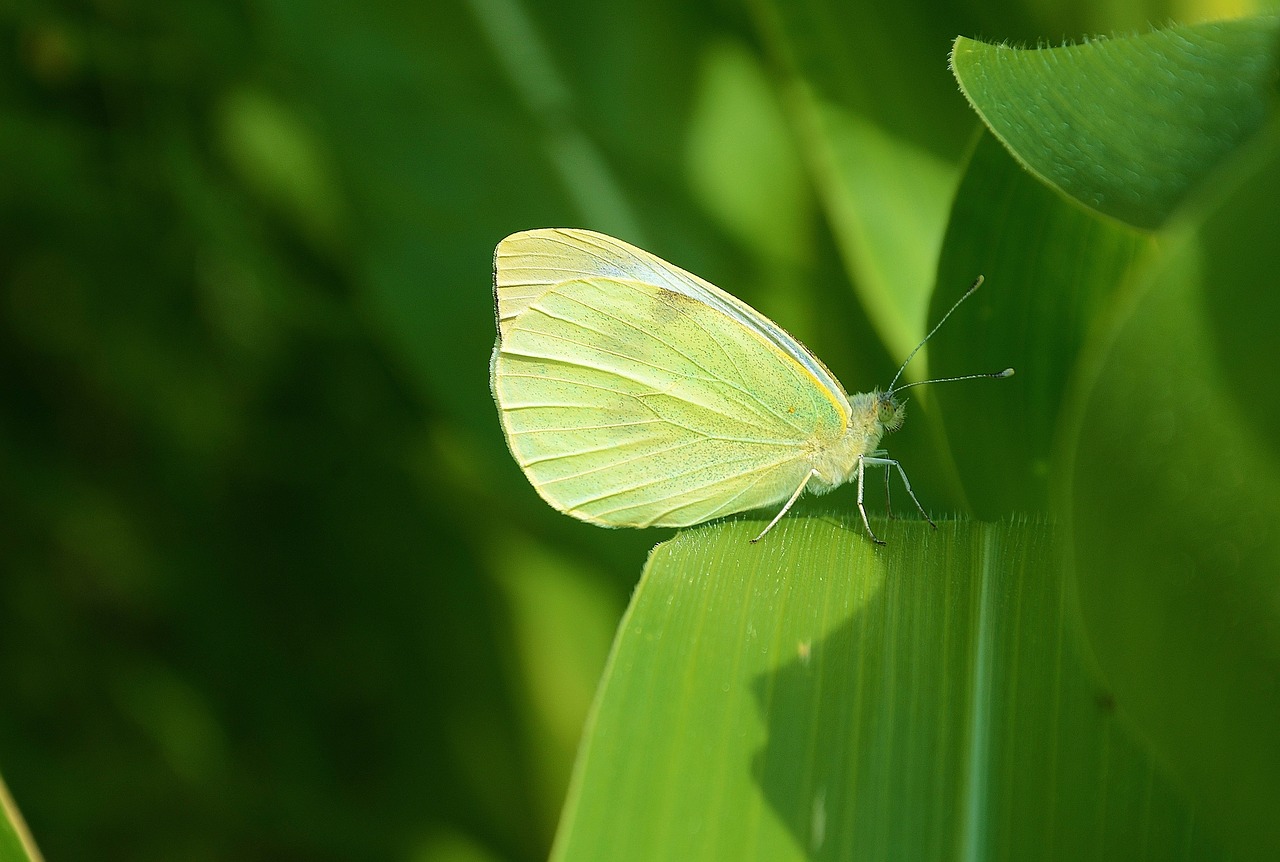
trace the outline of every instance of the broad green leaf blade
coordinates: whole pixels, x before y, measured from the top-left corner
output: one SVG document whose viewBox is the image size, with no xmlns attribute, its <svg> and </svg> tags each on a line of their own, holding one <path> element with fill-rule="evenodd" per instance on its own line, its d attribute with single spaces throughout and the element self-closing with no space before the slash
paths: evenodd
<svg viewBox="0 0 1280 862">
<path fill-rule="evenodd" d="M 1049 504 L 1049 466 L 1067 381 L 1094 316 L 1154 245 L 1146 235 L 1072 205 L 1027 174 L 988 133 L 978 139 L 952 208 L 930 319 L 937 321 L 981 273 L 986 283 L 931 340 L 931 375 L 947 376 L 1015 368 L 1017 374 L 1009 380 L 964 382 L 930 387 L 927 397 L 937 400 L 946 419 L 947 439 L 973 510 L 984 519 L 1011 512 L 1047 511 Z"/>
<path fill-rule="evenodd" d="M 697 93 L 691 106 L 685 159 L 690 189 L 709 214 L 745 248 L 769 263 L 779 279 L 807 260 L 812 253 L 815 200 L 776 92 L 759 56 L 737 41 L 715 40 L 703 49 Z"/>
<path fill-rule="evenodd" d="M 904 4 L 864 6 L 854 15 L 842 4 L 821 0 L 803 3 L 763 0 L 754 4 L 757 27 L 783 73 L 783 88 L 792 123 L 846 270 L 864 308 L 892 356 L 903 357 L 922 337 L 933 277 L 964 139 L 954 131 L 965 128 L 966 118 L 951 84 L 936 63 L 950 36 L 943 36 L 947 23 L 934 6 Z"/>
<path fill-rule="evenodd" d="M 4 782 L 0 778 L 0 862 L 41 862 L 42 857 L 31 836 L 21 815 Z"/>
<path fill-rule="evenodd" d="M 552 858 L 556 860 L 947 859 L 1220 858 L 1166 781 L 1123 729 L 1110 696 L 1086 674 L 1047 526 L 1023 523 L 992 525 L 944 522 L 935 534 L 919 521 L 876 524 L 890 544 L 877 550 L 854 522 L 798 515 L 784 520 L 759 545 L 748 544 L 760 523 L 740 520 L 691 530 L 656 548 L 621 626 L 586 734 Z"/>
<path fill-rule="evenodd" d="M 1181 242 L 1125 308 L 1114 328 L 1099 340 L 1085 380 L 1062 504 L 1069 517 L 1082 611 L 1099 662 L 1122 704 L 1229 842 L 1250 858 L 1280 858 L 1280 733 L 1280 484 L 1280 414 L 1275 395 L 1280 366 L 1274 344 L 1280 313 L 1275 281 L 1280 262 L 1274 227 L 1280 220 L 1280 148 L 1273 143 L 1267 162 L 1252 171 L 1194 236 Z"/>
<path fill-rule="evenodd" d="M 958 38 L 953 48 L 952 69 L 967 98 L 989 128 L 1030 172 L 1084 205 L 1140 228 L 1156 228 L 1241 144 L 1259 130 L 1274 108 L 1280 56 L 1280 18 L 1261 17 L 1176 27 L 1134 36 L 1094 40 L 1056 48 L 1019 49 Z"/>
</svg>

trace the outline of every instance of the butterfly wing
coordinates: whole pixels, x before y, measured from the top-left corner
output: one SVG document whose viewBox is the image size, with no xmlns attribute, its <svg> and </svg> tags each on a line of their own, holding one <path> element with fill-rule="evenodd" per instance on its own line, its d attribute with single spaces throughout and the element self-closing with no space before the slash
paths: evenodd
<svg viewBox="0 0 1280 862">
<path fill-rule="evenodd" d="M 789 333 L 745 303 L 708 282 L 641 249 L 607 235 L 580 229 L 540 229 L 516 233 L 504 239 L 495 250 L 494 283 L 499 333 L 506 330 L 531 302 L 558 283 L 576 278 L 602 277 L 638 281 L 679 293 L 718 310 L 761 335 L 802 366 L 839 402 L 847 415 L 851 411 L 843 388 L 823 363 Z"/>
<path fill-rule="evenodd" d="M 774 504 L 791 495 L 807 473 L 813 448 L 843 433 L 847 417 L 833 393 L 806 368 L 760 332 L 731 315 L 685 294 L 643 281 L 596 276 L 547 286 L 504 322 L 493 358 L 492 385 L 511 451 L 540 495 L 556 508 L 581 519 L 607 526 L 686 526 L 720 516 Z"/>
</svg>

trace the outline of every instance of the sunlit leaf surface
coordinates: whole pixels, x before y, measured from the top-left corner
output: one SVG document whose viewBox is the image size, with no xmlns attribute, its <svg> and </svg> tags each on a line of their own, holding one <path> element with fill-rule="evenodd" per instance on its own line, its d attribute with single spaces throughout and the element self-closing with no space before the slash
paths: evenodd
<svg viewBox="0 0 1280 862">
<path fill-rule="evenodd" d="M 1174 27 L 1138 35 L 1089 40 L 1076 45 L 1022 49 L 958 38 L 953 49 L 952 66 L 966 96 L 992 132 L 1029 171 L 1086 206 L 1141 228 L 1158 227 L 1232 151 L 1260 129 L 1274 106 L 1276 73 L 1280 66 L 1280 18 L 1268 17 Z"/>
<path fill-rule="evenodd" d="M 748 543 L 759 523 L 734 522 L 692 530 L 655 549 L 618 636 L 586 735 L 553 859 L 833 859 L 1220 858 L 1160 773 L 1123 727 L 1123 703 L 1087 673 L 1063 581 L 1056 571 L 1051 528 L 1035 523 L 970 524 L 945 521 L 936 534 L 920 521 L 879 524 L 890 544 L 877 550 L 854 522 L 802 515 L 787 519 L 757 546 Z"/>
</svg>

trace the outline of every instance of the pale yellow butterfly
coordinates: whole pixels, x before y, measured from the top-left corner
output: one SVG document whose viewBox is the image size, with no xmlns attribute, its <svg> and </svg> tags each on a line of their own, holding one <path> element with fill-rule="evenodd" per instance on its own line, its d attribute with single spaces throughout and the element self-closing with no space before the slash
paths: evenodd
<svg viewBox="0 0 1280 862">
<path fill-rule="evenodd" d="M 869 465 L 896 469 L 921 514 L 931 523 L 899 463 L 877 448 L 883 435 L 898 429 L 905 417 L 896 375 L 888 390 L 849 395 L 822 362 L 785 330 L 737 298 L 647 252 L 605 235 L 580 229 L 543 229 L 516 233 L 501 241 L 495 250 L 494 281 L 498 336 L 491 362 L 491 384 L 510 450 L 537 492 L 556 510 L 607 527 L 687 526 L 739 512 L 784 504 L 754 542 L 765 536 L 806 490 L 820 494 L 856 479 L 858 508 L 869 536 L 876 542 L 863 501 L 864 471 Z M 1011 376 L 1010 370 L 947 380 Z"/>
</svg>

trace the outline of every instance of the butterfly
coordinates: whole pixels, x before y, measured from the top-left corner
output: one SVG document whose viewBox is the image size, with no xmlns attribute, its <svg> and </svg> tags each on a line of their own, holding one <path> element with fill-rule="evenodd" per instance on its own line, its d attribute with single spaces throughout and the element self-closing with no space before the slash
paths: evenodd
<svg viewBox="0 0 1280 862">
<path fill-rule="evenodd" d="M 491 359 L 491 387 L 510 451 L 538 494 L 557 510 L 594 524 L 610 527 L 687 526 L 744 511 L 782 506 L 753 542 L 763 538 L 806 491 L 822 494 L 850 481 L 856 482 L 858 508 L 870 539 L 883 545 L 871 528 L 864 503 L 864 475 L 868 466 L 896 470 L 915 505 L 931 525 L 900 463 L 878 447 L 883 436 L 900 428 L 906 413 L 898 393 L 914 384 L 894 388 L 907 363 L 938 327 L 910 354 L 887 390 L 849 395 L 824 364 L 787 331 L 731 294 L 647 252 L 604 234 L 578 229 L 539 229 L 512 234 L 498 244 L 493 262 L 498 338 Z M 945 380 L 1009 377 L 1013 369 Z M 982 283 L 981 276 L 938 325 Z"/>
</svg>

